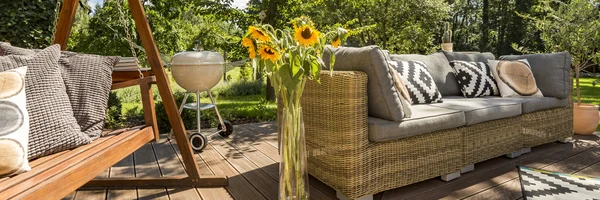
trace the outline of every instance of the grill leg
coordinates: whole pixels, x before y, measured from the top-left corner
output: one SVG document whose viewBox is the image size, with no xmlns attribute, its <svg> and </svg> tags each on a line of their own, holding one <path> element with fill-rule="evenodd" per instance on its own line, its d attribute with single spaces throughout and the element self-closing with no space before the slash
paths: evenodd
<svg viewBox="0 0 600 200">
<path fill-rule="evenodd" d="M 197 112 L 197 130 L 200 135 L 201 132 L 201 112 L 200 95 L 200 91 L 196 91 L 196 96 Z"/>
<path fill-rule="evenodd" d="M 220 114 L 216 103 L 209 89 L 208 91 L 209 97 L 211 101 L 214 106 L 215 111 L 217 115 L 217 116 L 222 128 L 224 129 L 223 131 L 227 130 L 226 129 L 226 127 L 222 118 Z"/>
</svg>

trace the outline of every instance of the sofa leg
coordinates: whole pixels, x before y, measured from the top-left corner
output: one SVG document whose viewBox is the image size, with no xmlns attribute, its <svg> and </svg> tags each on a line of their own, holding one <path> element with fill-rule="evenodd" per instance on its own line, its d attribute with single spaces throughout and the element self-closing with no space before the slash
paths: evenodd
<svg viewBox="0 0 600 200">
<path fill-rule="evenodd" d="M 336 197 L 341 200 L 351 200 L 351 199 L 346 197 L 345 195 L 340 192 L 341 191 L 336 190 Z M 358 198 L 354 199 L 356 200 L 374 200 L 373 195 L 368 195 Z"/>
<path fill-rule="evenodd" d="M 474 164 L 470 164 L 465 166 L 463 168 L 462 167 L 460 171 L 461 175 L 463 173 L 469 172 L 474 170 Z"/>
<path fill-rule="evenodd" d="M 571 137 L 567 137 L 567 138 L 559 140 L 558 141 L 558 142 L 563 143 L 569 143 L 573 141 L 573 138 Z"/>
<path fill-rule="evenodd" d="M 449 174 L 447 174 L 440 176 L 441 179 L 447 182 L 455 179 L 460 177 L 461 176 L 461 172 L 460 170 Z"/>
<path fill-rule="evenodd" d="M 522 155 L 522 150 L 517 151 L 513 152 L 512 152 L 508 154 L 506 154 L 506 157 L 511 158 L 515 158 L 521 155 Z"/>
<path fill-rule="evenodd" d="M 521 152 L 522 154 L 526 154 L 530 152 L 531 152 L 531 147 L 526 147 L 522 149 Z"/>
</svg>

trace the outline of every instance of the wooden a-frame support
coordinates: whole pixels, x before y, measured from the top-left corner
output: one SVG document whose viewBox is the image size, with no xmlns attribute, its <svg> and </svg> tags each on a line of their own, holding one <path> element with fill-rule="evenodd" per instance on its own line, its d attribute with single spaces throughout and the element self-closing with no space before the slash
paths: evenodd
<svg viewBox="0 0 600 200">
<path fill-rule="evenodd" d="M 141 0 L 128 0 L 129 6 L 133 16 L 137 30 L 148 58 L 149 64 L 154 75 L 157 86 L 168 116 L 169 121 L 174 133 L 175 138 L 188 176 L 147 178 L 113 178 L 98 180 L 92 180 L 86 186 L 116 187 L 147 186 L 156 186 L 160 187 L 169 186 L 219 187 L 228 185 L 228 180 L 226 176 L 201 176 L 190 144 L 187 138 L 182 120 L 179 114 L 171 89 L 168 76 L 163 68 L 159 52 L 156 46 Z M 54 44 L 60 44 L 62 51 L 66 49 L 67 43 L 75 16 L 79 0 L 64 0 L 57 25 L 54 40 Z M 154 81 L 149 82 L 139 81 L 142 89 L 143 97 L 152 98 L 151 91 L 149 84 Z M 153 105 L 144 105 L 144 111 L 153 110 Z M 158 138 L 158 134 L 155 122 L 151 123 L 154 127 L 156 140 Z M 148 116 L 144 119 L 149 120 Z M 144 104 L 148 104 L 147 100 Z"/>
</svg>

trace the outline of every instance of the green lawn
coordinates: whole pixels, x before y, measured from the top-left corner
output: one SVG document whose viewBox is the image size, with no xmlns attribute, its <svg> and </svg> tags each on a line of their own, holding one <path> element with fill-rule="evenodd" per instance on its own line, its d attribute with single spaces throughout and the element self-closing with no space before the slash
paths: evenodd
<svg viewBox="0 0 600 200">
<path fill-rule="evenodd" d="M 580 82 L 581 102 L 583 103 L 587 103 L 591 104 L 600 105 L 600 85 L 594 86 L 592 84 L 593 81 L 597 79 L 594 78 L 580 78 Z M 574 88 L 573 90 L 574 102 L 576 102 L 576 92 L 575 87 Z M 574 83 L 574 87 L 575 85 L 575 81 Z"/>
<path fill-rule="evenodd" d="M 592 86 L 592 82 L 597 79 L 593 78 L 580 78 L 580 84 L 581 102 L 584 103 L 592 104 L 596 105 L 600 105 L 600 85 Z M 573 102 L 577 102 L 576 92 L 575 87 L 575 82 L 572 84 L 574 85 L 573 94 L 574 98 Z M 600 125 L 596 130 L 596 131 L 600 131 Z"/>
</svg>

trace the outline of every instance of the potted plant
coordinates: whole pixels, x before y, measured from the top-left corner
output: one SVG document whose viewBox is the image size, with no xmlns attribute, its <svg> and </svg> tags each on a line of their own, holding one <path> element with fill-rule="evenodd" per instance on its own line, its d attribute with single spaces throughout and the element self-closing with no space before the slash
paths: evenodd
<svg viewBox="0 0 600 200">
<path fill-rule="evenodd" d="M 347 30 L 342 28 L 323 34 L 316 29 L 314 23 L 307 17 L 303 16 L 292 20 L 293 29 L 275 29 L 271 26 L 262 24 L 251 26 L 242 40 L 242 45 L 248 48 L 250 59 L 257 59 L 262 71 L 270 80 L 283 107 L 280 131 L 280 144 L 279 148 L 281 159 L 280 168 L 279 199 L 309 199 L 307 162 L 302 115 L 302 110 L 300 102 L 305 84 L 307 80 L 319 81 L 321 69 L 325 66 L 322 60 L 323 49 L 331 47 L 324 45 L 328 41 L 334 49 L 345 42 Z M 336 59 L 331 59 L 330 67 Z"/>
<path fill-rule="evenodd" d="M 554 52 L 565 51 L 570 53 L 573 67 L 575 71 L 576 103 L 573 104 L 574 110 L 574 131 L 578 134 L 592 134 L 598 126 L 599 118 L 598 105 L 588 104 L 581 103 L 581 98 L 579 80 L 580 72 L 596 63 L 600 62 L 600 14 L 592 1 L 582 0 L 573 0 L 568 3 L 555 0 L 544 0 L 537 6 L 537 10 L 546 15 L 533 17 L 529 15 L 519 14 L 520 16 L 531 20 L 537 29 L 541 32 L 541 37 L 547 52 Z M 523 48 L 517 48 L 517 44 L 513 44 L 514 48 L 520 51 L 524 51 Z"/>
<path fill-rule="evenodd" d="M 450 52 L 454 51 L 453 50 L 452 35 L 452 31 L 450 30 L 450 26 L 448 22 L 446 22 L 445 25 L 445 30 L 442 38 L 442 42 L 441 46 L 442 50 Z"/>
</svg>

